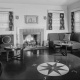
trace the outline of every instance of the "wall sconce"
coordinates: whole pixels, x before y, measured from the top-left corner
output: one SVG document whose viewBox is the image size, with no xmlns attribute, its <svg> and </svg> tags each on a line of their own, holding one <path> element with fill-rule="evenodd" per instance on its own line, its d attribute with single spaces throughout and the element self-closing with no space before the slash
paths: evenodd
<svg viewBox="0 0 80 80">
<path fill-rule="evenodd" d="M 16 19 L 19 19 L 19 16 L 15 16 Z"/>
<path fill-rule="evenodd" d="M 43 17 L 45 21 L 47 18 L 46 16 Z"/>
</svg>

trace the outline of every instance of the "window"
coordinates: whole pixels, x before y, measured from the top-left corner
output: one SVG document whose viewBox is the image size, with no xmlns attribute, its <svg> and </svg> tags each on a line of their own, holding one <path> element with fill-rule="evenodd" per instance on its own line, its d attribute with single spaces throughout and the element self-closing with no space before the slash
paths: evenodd
<svg viewBox="0 0 80 80">
<path fill-rule="evenodd" d="M 64 28 L 64 12 L 62 11 L 48 11 L 48 25 L 47 29 L 49 30 L 58 29 L 63 30 Z"/>
<path fill-rule="evenodd" d="M 74 11 L 74 32 L 80 32 L 80 11 L 76 11 L 75 13 Z"/>
<path fill-rule="evenodd" d="M 7 12 L 0 12 L 0 28 L 8 28 L 9 26 L 9 13 Z"/>
<path fill-rule="evenodd" d="M 14 30 L 13 29 L 13 12 L 11 11 L 7 12 L 3 11 L 0 11 L 0 28 L 4 28 L 3 29 L 9 28 L 10 31 Z"/>
<path fill-rule="evenodd" d="M 53 28 L 59 28 L 60 26 L 60 14 L 58 13 L 53 13 L 52 20 L 52 24 Z"/>
</svg>

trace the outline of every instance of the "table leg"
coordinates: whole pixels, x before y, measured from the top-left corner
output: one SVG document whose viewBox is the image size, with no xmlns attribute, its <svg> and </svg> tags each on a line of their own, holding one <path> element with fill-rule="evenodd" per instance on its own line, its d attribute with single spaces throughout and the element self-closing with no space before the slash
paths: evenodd
<svg viewBox="0 0 80 80">
<path fill-rule="evenodd" d="M 67 56 L 67 45 L 65 46 L 61 46 L 61 53 L 63 56 Z M 62 50 L 64 49 L 64 51 Z M 64 47 L 65 47 L 66 48 L 64 48 Z"/>
<path fill-rule="evenodd" d="M 71 55 L 73 53 L 72 46 L 71 48 Z"/>
<path fill-rule="evenodd" d="M 9 58 L 8 59 L 9 51 L 7 51 L 7 62 Z"/>
<path fill-rule="evenodd" d="M 21 56 L 21 60 L 25 59 L 24 58 L 23 48 L 22 50 L 21 48 L 20 52 Z"/>
</svg>

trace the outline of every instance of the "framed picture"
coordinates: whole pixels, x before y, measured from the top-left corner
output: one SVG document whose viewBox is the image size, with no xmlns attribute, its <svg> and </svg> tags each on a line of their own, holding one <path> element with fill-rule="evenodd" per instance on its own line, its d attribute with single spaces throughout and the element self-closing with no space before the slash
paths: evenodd
<svg viewBox="0 0 80 80">
<path fill-rule="evenodd" d="M 30 24 L 37 24 L 38 22 L 38 16 L 34 15 L 25 15 L 25 23 Z"/>
</svg>

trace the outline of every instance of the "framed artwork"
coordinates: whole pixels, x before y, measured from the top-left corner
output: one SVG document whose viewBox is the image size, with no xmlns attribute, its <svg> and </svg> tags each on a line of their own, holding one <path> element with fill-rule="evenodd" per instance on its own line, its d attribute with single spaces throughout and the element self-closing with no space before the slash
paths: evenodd
<svg viewBox="0 0 80 80">
<path fill-rule="evenodd" d="M 38 22 L 38 16 L 34 15 L 25 15 L 25 23 L 28 24 L 37 24 Z"/>
</svg>

